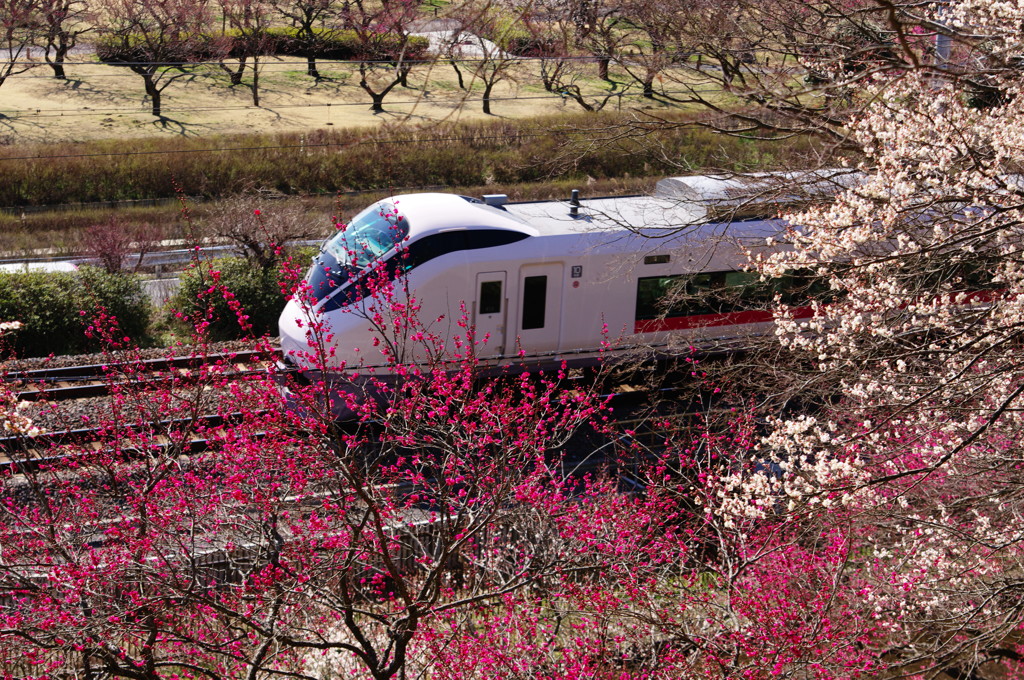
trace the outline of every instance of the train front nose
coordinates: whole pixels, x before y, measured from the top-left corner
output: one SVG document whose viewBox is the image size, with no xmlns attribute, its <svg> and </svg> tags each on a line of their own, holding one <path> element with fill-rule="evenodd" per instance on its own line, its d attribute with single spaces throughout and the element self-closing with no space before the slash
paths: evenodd
<svg viewBox="0 0 1024 680">
<path fill-rule="evenodd" d="M 311 319 L 313 315 L 312 310 L 293 299 L 288 301 L 279 318 L 279 330 L 282 354 L 292 365 L 301 368 L 310 367 L 313 351 L 310 338 Z"/>
</svg>

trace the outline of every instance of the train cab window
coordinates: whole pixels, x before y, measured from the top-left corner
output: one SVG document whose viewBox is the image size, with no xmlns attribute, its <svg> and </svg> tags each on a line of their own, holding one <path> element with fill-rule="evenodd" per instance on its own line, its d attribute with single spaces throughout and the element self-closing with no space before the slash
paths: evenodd
<svg viewBox="0 0 1024 680">
<path fill-rule="evenodd" d="M 528 238 L 527 234 L 508 230 L 488 229 L 458 229 L 432 234 L 398 246 L 396 252 L 387 258 L 376 271 L 382 272 L 385 277 L 392 280 L 402 273 L 444 255 L 455 252 L 507 245 Z M 318 299 L 324 297 L 335 289 L 360 278 L 368 267 L 361 270 L 350 267 L 343 272 L 334 275 L 332 279 L 314 270 L 309 281 L 315 290 L 326 290 L 323 294 L 318 293 Z M 361 299 L 365 286 L 356 285 L 332 298 L 322 311 L 331 311 Z M 322 253 L 320 260 L 327 254 Z"/>
<path fill-rule="evenodd" d="M 547 295 L 547 275 L 543 276 L 528 276 L 523 279 L 523 307 L 521 329 L 526 330 L 543 328 L 545 324 L 546 301 Z"/>
<path fill-rule="evenodd" d="M 312 264 L 307 279 L 312 293 L 318 301 L 357 279 L 361 273 L 379 259 L 385 257 L 405 239 L 409 232 L 409 225 L 391 203 L 384 202 L 372 205 L 353 218 L 347 226 L 326 242 Z"/>
<path fill-rule="evenodd" d="M 483 281 L 480 285 L 480 291 L 478 300 L 479 308 L 478 313 L 482 315 L 500 313 L 501 309 L 502 295 L 502 281 Z"/>
</svg>

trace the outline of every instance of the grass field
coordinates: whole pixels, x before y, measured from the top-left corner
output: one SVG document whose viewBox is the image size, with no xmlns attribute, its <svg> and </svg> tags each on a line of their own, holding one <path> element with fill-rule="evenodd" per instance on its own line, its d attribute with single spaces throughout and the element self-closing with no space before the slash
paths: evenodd
<svg viewBox="0 0 1024 680">
<path fill-rule="evenodd" d="M 396 87 L 385 100 L 383 114 L 370 111 L 370 97 L 359 87 L 355 64 L 322 62 L 321 71 L 325 78 L 318 82 L 306 75 L 303 61 L 293 57 L 267 58 L 261 68 L 260 83 L 261 107 L 252 106 L 251 72 L 247 71 L 242 85 L 231 87 L 227 74 L 215 64 L 205 64 L 169 85 L 163 96 L 163 118 L 151 116 L 140 78 L 126 68 L 99 64 L 91 54 L 78 54 L 67 68 L 68 81 L 56 80 L 46 64 L 10 78 L 0 89 L 0 141 L 2 145 L 123 138 L 302 131 L 335 127 L 406 123 L 450 122 L 491 118 L 519 118 L 581 109 L 570 99 L 543 90 L 535 60 L 515 64 L 508 79 L 498 84 L 492 97 L 493 116 L 486 116 L 481 109 L 482 83 L 472 75 L 472 64 L 462 64 L 467 89 L 460 89 L 453 68 L 445 62 L 416 67 L 409 78 L 410 88 Z M 596 78 L 596 66 L 581 65 L 580 82 L 584 91 L 599 96 L 611 91 L 624 93 L 610 102 L 607 108 L 659 112 L 679 109 L 666 101 L 641 98 L 638 88 L 625 88 L 625 78 L 613 75 L 615 86 Z M 392 70 L 382 67 L 377 74 L 377 86 L 391 78 Z"/>
</svg>

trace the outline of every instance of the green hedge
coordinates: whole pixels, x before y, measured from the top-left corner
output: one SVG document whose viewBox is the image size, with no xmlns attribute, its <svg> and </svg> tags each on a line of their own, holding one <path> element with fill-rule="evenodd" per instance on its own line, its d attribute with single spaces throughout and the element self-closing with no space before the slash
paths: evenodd
<svg viewBox="0 0 1024 680">
<path fill-rule="evenodd" d="M 275 28 L 267 30 L 267 34 L 274 40 L 276 54 L 339 60 L 388 60 L 401 56 L 407 60 L 421 59 L 429 48 L 429 40 L 419 36 L 410 36 L 404 41 L 398 34 L 380 34 L 365 42 L 361 40 L 358 33 L 352 30 L 315 29 L 312 37 L 302 34 L 297 28 Z"/>
<path fill-rule="evenodd" d="M 95 46 L 98 59 L 103 62 L 113 64 L 139 64 L 152 61 L 178 63 L 200 63 L 215 59 L 222 53 L 222 45 L 219 39 L 211 36 L 199 35 L 166 42 L 153 42 L 141 33 L 129 35 L 101 35 L 96 41 Z"/>
<path fill-rule="evenodd" d="M 98 59 L 107 63 L 121 63 L 144 62 L 153 60 L 186 63 L 198 63 L 214 60 L 222 56 L 239 57 L 256 53 L 264 55 L 275 54 L 338 60 L 396 60 L 400 55 L 407 60 L 422 59 L 429 47 L 429 40 L 419 36 L 410 36 L 404 40 L 398 34 L 379 34 L 364 42 L 354 30 L 315 29 L 312 37 L 302 34 L 297 28 L 271 28 L 259 33 L 243 33 L 234 29 L 226 31 L 221 35 L 198 35 L 193 38 L 152 46 L 143 35 L 116 36 L 112 35 L 102 36 L 95 41 Z"/>
<path fill-rule="evenodd" d="M 202 276 L 197 268 L 182 272 L 180 288 L 172 301 L 172 306 L 177 310 L 188 315 L 193 320 L 204 319 L 207 308 L 212 308 L 213 315 L 208 328 L 211 339 L 219 341 L 248 337 L 249 332 L 243 329 L 224 294 L 225 287 L 242 306 L 255 335 L 276 334 L 278 318 L 285 304 L 280 288 L 278 271 L 266 270 L 254 266 L 245 258 L 222 258 L 203 265 Z M 214 287 L 210 271 L 219 271 L 221 287 Z"/>
<path fill-rule="evenodd" d="M 87 337 L 85 331 L 101 308 L 117 320 L 120 336 L 141 344 L 147 342 L 151 307 L 137 277 L 125 274 L 110 274 L 98 268 L 84 267 L 77 273 L 0 273 L 0 321 L 21 321 L 24 327 L 8 336 L 9 345 L 19 356 L 45 356 L 51 354 L 69 354 L 96 351 L 104 348 L 105 344 L 98 336 Z"/>
</svg>

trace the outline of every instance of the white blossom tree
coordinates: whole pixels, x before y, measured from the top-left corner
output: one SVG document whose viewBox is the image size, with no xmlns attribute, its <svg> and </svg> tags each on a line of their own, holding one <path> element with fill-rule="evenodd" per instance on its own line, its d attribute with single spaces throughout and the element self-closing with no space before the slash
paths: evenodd
<svg viewBox="0 0 1024 680">
<path fill-rule="evenodd" d="M 829 281 L 834 295 L 817 303 L 809 321 L 781 309 L 778 334 L 785 346 L 811 357 L 831 395 L 830 407 L 774 421 L 760 448 L 760 463 L 723 479 L 719 516 L 748 518 L 789 513 L 805 522 L 828 522 L 840 507 L 860 544 L 849 559 L 860 565 L 858 574 L 886 573 L 860 590 L 889 643 L 878 655 L 910 672 L 942 672 L 961 679 L 1021 673 L 1024 581 L 1024 378 L 1020 358 L 1024 317 L 1024 134 L 1024 102 L 1020 67 L 1023 9 L 987 0 L 896 7 L 887 29 L 892 62 L 905 64 L 851 80 L 845 131 L 860 155 L 864 180 L 829 203 L 790 216 L 793 251 L 758 257 L 757 266 L 768 277 L 810 268 Z M 935 33 L 943 35 L 937 55 Z"/>
</svg>

